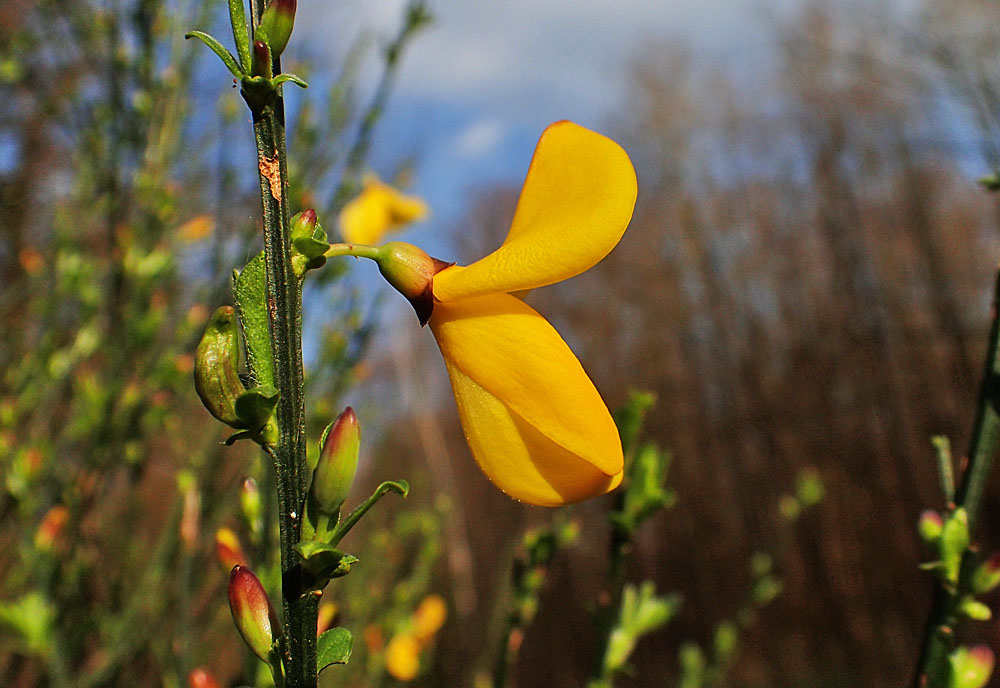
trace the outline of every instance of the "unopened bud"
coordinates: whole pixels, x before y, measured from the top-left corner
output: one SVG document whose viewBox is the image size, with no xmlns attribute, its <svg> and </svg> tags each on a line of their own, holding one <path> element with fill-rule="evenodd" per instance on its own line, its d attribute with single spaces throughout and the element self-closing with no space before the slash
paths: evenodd
<svg viewBox="0 0 1000 688">
<path fill-rule="evenodd" d="M 296 0 L 271 0 L 263 12 L 255 37 L 266 40 L 273 58 L 277 59 L 285 49 L 293 29 L 296 7 Z"/>
<path fill-rule="evenodd" d="M 920 513 L 918 521 L 918 532 L 922 540 L 928 544 L 934 544 L 940 540 L 944 522 L 939 513 L 932 510 L 926 510 Z"/>
<path fill-rule="evenodd" d="M 314 209 L 308 209 L 297 214 L 291 219 L 290 232 L 292 238 L 312 238 L 317 222 L 317 215 Z"/>
<path fill-rule="evenodd" d="M 230 575 L 228 594 L 232 617 L 238 631 L 252 651 L 262 660 L 268 662 L 275 635 L 281 635 L 281 626 L 273 607 L 262 585 L 250 569 L 242 566 L 235 566 Z"/>
<path fill-rule="evenodd" d="M 240 504 L 242 513 L 252 533 L 258 533 L 261 528 L 261 513 L 262 505 L 261 496 L 256 482 L 251 478 L 246 478 L 242 485 L 240 497 Z"/>
<path fill-rule="evenodd" d="M 982 688 L 988 681 L 993 670 L 995 658 L 993 653 L 986 645 L 980 645 L 972 648 L 959 647 L 949 657 L 951 668 L 951 674 L 949 684 L 949 688 Z"/>
<path fill-rule="evenodd" d="M 221 684 L 218 681 L 207 669 L 199 667 L 192 670 L 188 676 L 188 688 L 221 688 Z"/>
<path fill-rule="evenodd" d="M 432 284 L 434 275 L 452 264 L 433 258 L 416 246 L 403 242 L 389 242 L 380 248 L 381 256 L 375 259 L 384 278 L 411 303 L 422 326 L 427 323 L 433 310 L 433 297 Z"/>
<path fill-rule="evenodd" d="M 347 407 L 328 428 L 323 443 L 310 488 L 311 504 L 316 507 L 318 514 L 336 517 L 339 509 L 352 487 L 359 459 L 360 443 L 360 428 L 355 413 L 351 407 Z"/>
<path fill-rule="evenodd" d="M 241 544 L 235 532 L 228 528 L 220 528 L 216 533 L 216 552 L 217 558 L 225 570 L 230 570 L 236 566 L 245 566 L 247 562 L 246 557 L 242 549 Z"/>
<path fill-rule="evenodd" d="M 236 400 L 246 390 L 238 375 L 239 352 L 238 345 L 238 327 L 234 307 L 222 305 L 211 317 L 196 351 L 194 368 L 195 388 L 204 405 L 215 418 L 235 428 L 242 428 L 243 424 L 236 414 L 235 406 Z"/>
<path fill-rule="evenodd" d="M 973 574 L 971 585 L 973 592 L 978 595 L 988 592 L 1000 585 L 1000 553 L 996 553 L 977 567 Z"/>
<path fill-rule="evenodd" d="M 262 40 L 254 40 L 252 47 L 252 59 L 251 74 L 255 77 L 262 77 L 269 79 L 273 76 L 271 51 L 267 43 Z"/>
<path fill-rule="evenodd" d="M 940 543 L 940 558 L 943 563 L 946 580 L 953 583 L 957 582 L 962 558 L 970 542 L 970 538 L 967 511 L 961 507 L 957 507 L 948 517 L 943 525 Z"/>
</svg>

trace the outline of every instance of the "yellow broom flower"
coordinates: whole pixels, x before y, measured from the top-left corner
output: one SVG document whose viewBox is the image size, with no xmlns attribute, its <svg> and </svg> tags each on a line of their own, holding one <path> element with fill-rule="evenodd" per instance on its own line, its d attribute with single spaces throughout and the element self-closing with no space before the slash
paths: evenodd
<svg viewBox="0 0 1000 688">
<path fill-rule="evenodd" d="M 366 175 L 364 182 L 364 188 L 360 194 L 344 206 L 339 217 L 340 233 L 344 240 L 350 243 L 367 244 L 379 244 L 387 233 L 401 229 L 407 224 L 425 219 L 428 214 L 428 206 L 423 200 L 415 196 L 406 196 L 393 187 L 381 182 L 376 175 Z"/>
<path fill-rule="evenodd" d="M 328 255 L 356 255 L 375 259 L 387 280 L 410 300 L 422 322 L 428 321 L 446 364 L 467 442 L 482 471 L 503 491 L 515 499 L 538 505 L 555 506 L 579 501 L 611 491 L 622 481 L 623 458 L 619 434 L 605 403 L 570 348 L 545 319 L 513 294 L 547 285 L 581 274 L 605 257 L 619 241 L 631 218 L 637 187 L 634 169 L 625 151 L 612 140 L 565 120 L 549 126 L 540 138 L 525 181 L 509 233 L 500 248 L 466 267 L 445 265 L 412 246 L 394 242 L 380 248 L 335 245 Z"/>
</svg>

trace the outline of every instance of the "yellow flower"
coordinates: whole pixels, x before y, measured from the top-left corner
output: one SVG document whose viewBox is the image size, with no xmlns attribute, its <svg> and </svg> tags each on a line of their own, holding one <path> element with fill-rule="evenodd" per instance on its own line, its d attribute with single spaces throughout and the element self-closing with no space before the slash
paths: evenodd
<svg viewBox="0 0 1000 688">
<path fill-rule="evenodd" d="M 558 282 L 584 272 L 605 257 L 619 241 L 631 219 L 637 188 L 634 170 L 626 152 L 612 140 L 565 120 L 549 126 L 539 139 L 508 235 L 499 249 L 466 267 L 445 265 L 412 246 L 393 241 L 381 248 L 336 246 L 327 255 L 356 255 L 375 259 L 387 280 L 410 300 L 422 322 L 428 321 L 446 364 L 467 442 L 481 469 L 497 487 L 515 499 L 537 505 L 555 506 L 579 501 L 611 491 L 622 482 L 623 458 L 619 434 L 605 403 L 570 348 L 543 317 L 513 294 Z"/>
<path fill-rule="evenodd" d="M 417 676 L 420 665 L 419 659 L 421 650 L 421 645 L 411 633 L 399 633 L 393 637 L 386 648 L 385 665 L 389 674 L 398 680 L 405 682 L 411 681 Z"/>
<path fill-rule="evenodd" d="M 436 594 L 429 594 L 419 604 L 412 617 L 413 623 L 413 633 L 417 640 L 424 643 L 429 642 L 444 624 L 447 618 L 447 606 L 443 598 Z"/>
<path fill-rule="evenodd" d="M 343 208 L 339 217 L 340 232 L 344 240 L 350 243 L 367 244 L 378 244 L 387 233 L 398 230 L 407 224 L 425 219 L 428 214 L 427 204 L 418 197 L 404 195 L 394 188 L 382 182 L 374 175 L 369 175 L 365 178 L 363 191 Z"/>
</svg>

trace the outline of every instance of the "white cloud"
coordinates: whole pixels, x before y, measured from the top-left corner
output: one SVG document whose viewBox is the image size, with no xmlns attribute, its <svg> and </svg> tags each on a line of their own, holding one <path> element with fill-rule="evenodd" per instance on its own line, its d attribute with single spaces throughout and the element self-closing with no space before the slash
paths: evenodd
<svg viewBox="0 0 1000 688">
<path fill-rule="evenodd" d="M 490 152 L 501 142 L 504 132 L 504 128 L 500 121 L 494 118 L 480 120 L 465 128 L 456 138 L 452 147 L 453 154 L 458 157 L 468 158 L 482 155 Z"/>
</svg>

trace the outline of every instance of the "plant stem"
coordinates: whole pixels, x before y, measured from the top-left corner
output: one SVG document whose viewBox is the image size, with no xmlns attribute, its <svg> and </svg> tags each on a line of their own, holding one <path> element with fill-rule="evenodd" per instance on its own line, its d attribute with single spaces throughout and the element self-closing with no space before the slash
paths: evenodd
<svg viewBox="0 0 1000 688">
<path fill-rule="evenodd" d="M 1000 437 L 1000 415 L 997 408 L 997 401 L 1000 396 L 1000 269 L 998 269 L 993 297 L 992 318 L 987 351 L 974 424 L 964 468 L 955 498 L 955 507 L 965 507 L 968 514 L 969 530 L 972 535 L 980 512 L 983 491 L 992 467 Z M 961 619 L 959 605 L 966 592 L 969 567 L 975 564 L 975 558 L 967 554 L 963 559 L 956 589 L 950 589 L 939 583 L 935 589 L 933 606 L 925 628 L 921 652 L 913 682 L 915 688 L 942 686 L 948 682 L 948 654 L 954 642 L 956 626 Z"/>
<path fill-rule="evenodd" d="M 275 379 L 279 397 L 276 414 L 279 430 L 278 444 L 273 451 L 278 501 L 284 620 L 286 685 L 290 688 L 313 688 L 317 685 L 316 652 L 317 597 L 303 590 L 302 573 L 294 546 L 298 542 L 307 476 L 303 388 L 303 369 L 301 339 L 301 286 L 292 269 L 283 102 L 279 94 L 264 103 L 251 103 L 262 199 L 268 310 Z"/>
</svg>

